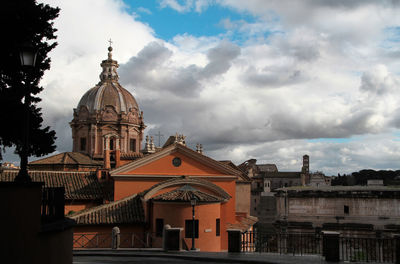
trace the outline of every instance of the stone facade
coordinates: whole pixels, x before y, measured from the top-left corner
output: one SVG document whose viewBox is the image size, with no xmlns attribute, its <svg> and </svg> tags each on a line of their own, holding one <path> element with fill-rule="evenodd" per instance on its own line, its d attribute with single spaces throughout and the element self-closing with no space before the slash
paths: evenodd
<svg viewBox="0 0 400 264">
<path fill-rule="evenodd" d="M 311 228 L 317 228 L 334 230 L 339 231 L 371 233 L 378 231 L 390 232 L 395 230 L 400 231 L 400 189 L 381 186 L 333 186 L 329 187 L 314 187 L 302 188 L 298 187 L 284 188 L 278 190 L 276 195 L 277 203 L 277 219 L 278 226 L 287 228 L 298 229 L 298 231 Z"/>
<path fill-rule="evenodd" d="M 94 159 L 101 160 L 104 158 L 106 153 L 110 155 L 109 165 L 106 160 L 105 166 L 115 166 L 115 160 L 119 160 L 117 156 L 134 156 L 140 152 L 145 126 L 143 120 L 143 112 L 140 112 L 138 105 L 134 97 L 125 89 L 119 84 L 117 71 L 118 65 L 117 61 L 112 59 L 112 48 L 109 47 L 108 59 L 102 61 L 101 66 L 103 70 L 100 76 L 100 82 L 94 87 L 84 94 L 74 112 L 73 120 L 69 123 L 72 129 L 73 147 L 73 152 L 81 152 L 87 154 Z"/>
<path fill-rule="evenodd" d="M 309 183 L 310 178 L 309 167 L 309 155 L 303 155 L 303 164 L 300 172 L 279 172 L 277 166 L 274 164 L 256 164 L 257 160 L 251 159 L 237 166 L 251 179 L 251 184 L 250 215 L 258 217 L 260 222 L 269 221 L 271 217 L 269 213 L 272 209 L 269 207 L 271 203 L 275 203 L 273 195 L 273 191 L 279 188 L 294 186 L 303 186 Z M 265 198 L 261 197 L 265 196 Z"/>
</svg>

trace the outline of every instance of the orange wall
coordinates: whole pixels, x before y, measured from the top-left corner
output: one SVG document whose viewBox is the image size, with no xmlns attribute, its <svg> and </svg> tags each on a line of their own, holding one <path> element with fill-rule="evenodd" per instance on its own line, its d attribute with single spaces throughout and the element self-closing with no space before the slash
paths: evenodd
<svg viewBox="0 0 400 264">
<path fill-rule="evenodd" d="M 202 251 L 221 251 L 221 236 L 216 236 L 216 219 L 221 218 L 220 211 L 220 203 L 215 203 L 213 204 L 203 204 L 195 206 L 195 219 L 199 219 L 199 238 L 195 240 L 195 247 L 200 249 Z M 164 219 L 164 225 L 168 224 L 172 227 L 179 227 L 183 228 L 181 235 L 184 239 L 186 244 L 190 250 L 192 241 L 191 238 L 185 238 L 185 220 L 192 220 L 192 207 L 189 202 L 185 204 L 177 203 L 154 203 L 153 208 L 152 230 L 153 234 L 156 231 L 155 226 L 156 218 L 160 218 Z M 222 228 L 221 233 L 222 235 Z"/>
<path fill-rule="evenodd" d="M 160 182 L 171 178 L 167 177 L 164 179 L 155 178 L 151 179 L 143 179 L 131 178 L 114 180 L 114 200 L 116 201 L 128 196 L 141 192 L 148 189 L 154 185 Z"/>
<path fill-rule="evenodd" d="M 229 181 L 213 181 L 213 183 L 217 185 L 223 189 L 231 195 L 231 199 L 226 203 L 221 204 L 221 216 L 225 216 L 221 218 L 221 250 L 227 250 L 228 248 L 228 235 L 226 231 L 227 222 L 228 223 L 234 224 L 236 222 L 235 209 L 235 204 L 236 194 L 235 196 L 236 188 L 236 182 L 233 180 Z"/>
<path fill-rule="evenodd" d="M 221 175 L 221 172 L 220 172 L 201 163 L 180 153 L 176 152 L 169 155 L 142 166 L 133 170 L 122 173 L 120 175 L 157 175 Z M 181 158 L 182 162 L 180 166 L 178 167 L 173 166 L 172 161 L 176 157 Z"/>
<path fill-rule="evenodd" d="M 236 184 L 235 180 L 222 180 L 210 179 L 210 181 L 225 190 L 231 197 L 228 202 L 224 203 L 220 206 L 221 232 L 221 250 L 228 250 L 228 235 L 226 231 L 226 227 L 228 223 L 233 224 L 236 222 L 235 214 L 236 210 L 235 208 L 236 200 Z M 115 200 L 118 200 L 129 195 L 140 192 L 147 189 L 151 187 L 155 184 L 163 180 L 158 178 L 149 179 L 145 181 L 143 180 L 131 178 L 132 179 L 120 180 L 115 180 Z M 152 217 L 153 222 L 155 218 L 156 217 Z M 165 192 L 163 190 L 158 193 Z M 201 178 L 207 178 L 206 176 Z M 166 189 L 170 191 L 170 188 Z"/>
<path fill-rule="evenodd" d="M 85 209 L 100 205 L 101 204 L 96 203 L 86 202 L 79 202 L 81 203 L 65 204 L 65 208 L 64 213 L 66 216 L 70 211 L 77 212 L 78 212 Z"/>
<path fill-rule="evenodd" d="M 141 192 L 150 188 L 154 185 L 165 180 L 171 179 L 170 175 L 178 176 L 180 175 L 197 176 L 202 179 L 208 180 L 225 190 L 231 197 L 227 203 L 218 204 L 218 214 L 213 212 L 216 208 L 211 209 L 211 214 L 213 214 L 212 221 L 212 227 L 213 233 L 215 236 L 215 218 L 221 218 L 221 236 L 217 238 L 209 238 L 212 244 L 206 239 L 199 242 L 202 247 L 201 251 L 214 251 L 227 250 L 228 246 L 228 239 L 226 229 L 227 223 L 234 224 L 236 221 L 235 215 L 236 195 L 236 179 L 223 179 L 212 176 L 229 176 L 201 163 L 178 152 L 174 153 L 127 172 L 118 174 L 114 179 L 114 199 L 118 200 L 133 194 Z M 151 218 L 153 229 L 156 218 L 170 219 L 172 227 L 184 227 L 184 219 L 191 219 L 191 207 L 186 208 L 175 204 L 175 208 L 165 209 L 173 206 L 164 204 L 162 205 L 155 205 L 151 213 Z M 180 157 L 182 161 L 181 166 L 176 167 L 171 164 L 174 157 Z M 156 195 L 173 189 L 169 187 L 158 192 Z M 206 192 L 210 193 L 210 190 L 206 190 L 202 187 L 193 186 Z M 165 175 L 165 177 L 152 177 L 152 175 Z M 209 227 L 203 226 L 199 228 L 203 231 Z M 207 209 L 204 209 L 203 215 L 208 215 Z M 203 205 L 199 208 L 207 208 L 208 205 Z M 148 177 L 136 176 L 137 175 L 148 175 Z M 206 238 L 210 233 L 203 233 Z M 208 223 L 205 219 L 200 222 Z M 178 208 L 182 208 L 182 212 L 179 212 Z M 187 241 L 190 248 L 191 242 Z M 121 175 L 133 175 L 131 177 Z M 174 189 L 179 187 L 175 185 Z M 218 248 L 214 245 L 220 245 Z M 170 212 L 174 209 L 174 213 Z M 164 221 L 165 224 L 169 223 Z"/>
</svg>

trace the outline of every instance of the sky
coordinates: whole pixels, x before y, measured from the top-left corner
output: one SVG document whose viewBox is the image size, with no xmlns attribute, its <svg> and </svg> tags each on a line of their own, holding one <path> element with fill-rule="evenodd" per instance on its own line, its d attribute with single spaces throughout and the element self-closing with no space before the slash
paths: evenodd
<svg viewBox="0 0 400 264">
<path fill-rule="evenodd" d="M 273 163 L 282 171 L 300 171 L 302 164 L 302 155 L 310 155 L 310 171 L 323 171 L 327 175 L 349 173 L 363 169 L 400 169 L 400 0 L 338 0 L 334 1 L 314 0 L 291 1 L 277 0 L 123 0 L 42 0 L 48 5 L 61 7 L 60 16 L 54 22 L 58 37 L 58 45 L 50 54 L 52 62 L 41 83 L 45 88 L 41 95 L 44 120 L 57 132 L 57 153 L 72 150 L 71 130 L 69 126 L 73 111 L 84 93 L 99 82 L 100 62 L 107 57 L 108 40 L 112 38 L 113 56 L 119 63 L 120 83 L 134 95 L 144 115 L 147 136 L 162 133 L 161 143 L 177 132 L 185 135 L 189 147 L 194 148 L 197 143 L 203 144 L 205 154 L 217 160 L 232 160 L 236 165 L 254 157 L 258 163 Z M 4 160 L 19 161 L 8 149 Z"/>
</svg>

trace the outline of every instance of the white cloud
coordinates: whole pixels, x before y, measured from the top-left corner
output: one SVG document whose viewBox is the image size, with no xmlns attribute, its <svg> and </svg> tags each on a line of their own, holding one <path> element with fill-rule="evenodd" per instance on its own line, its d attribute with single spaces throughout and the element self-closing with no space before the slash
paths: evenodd
<svg viewBox="0 0 400 264">
<path fill-rule="evenodd" d="M 52 67 L 42 82 L 45 87 L 42 105 L 46 122 L 57 131 L 59 151 L 71 151 L 72 142 L 68 123 L 72 118 L 72 111 L 85 91 L 97 84 L 100 71 L 99 62 L 106 57 L 107 40 L 111 37 L 115 43 L 113 55 L 120 64 L 121 83 L 134 94 L 144 114 L 148 135 L 160 131 L 166 136 L 178 132 L 186 134 L 189 144 L 203 143 L 206 153 L 218 159 L 232 159 L 236 164 L 253 157 L 261 162 L 276 163 L 281 170 L 299 170 L 301 166 L 301 155 L 310 154 L 312 170 L 322 170 L 330 174 L 355 171 L 364 168 L 395 168 L 400 154 L 399 142 L 391 136 L 400 126 L 399 62 L 392 47 L 387 50 L 383 44 L 386 40 L 385 28 L 400 26 L 400 19 L 396 14 L 399 6 L 392 6 L 389 1 L 265 1 L 258 0 L 240 1 L 229 0 L 213 1 L 181 1 L 165 0 L 160 2 L 161 8 L 171 8 L 179 12 L 204 12 L 209 5 L 218 3 L 241 12 L 247 12 L 260 19 L 250 22 L 220 18 L 227 31 L 225 35 L 196 37 L 189 34 L 176 35 L 169 43 L 154 37 L 154 30 L 128 14 L 122 1 L 115 0 L 71 1 L 49 1 L 50 5 L 60 5 L 62 11 L 54 26 L 58 29 L 59 45 L 52 53 Z M 327 141 L 311 142 L 307 139 L 351 137 L 350 142 L 334 143 Z M 246 40 L 238 46 L 228 40 L 236 33 Z"/>
<path fill-rule="evenodd" d="M 215 0 L 180 0 L 182 1 L 176 0 L 161 0 L 159 4 L 161 8 L 170 8 L 180 13 L 184 13 L 186 12 L 193 11 L 193 10 L 198 13 L 202 13 L 205 10 L 212 4 L 214 4 Z"/>
</svg>

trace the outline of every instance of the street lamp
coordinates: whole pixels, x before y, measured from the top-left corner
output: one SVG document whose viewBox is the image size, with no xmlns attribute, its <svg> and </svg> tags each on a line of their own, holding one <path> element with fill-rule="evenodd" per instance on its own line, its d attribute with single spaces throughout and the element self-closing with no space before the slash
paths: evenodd
<svg viewBox="0 0 400 264">
<path fill-rule="evenodd" d="M 20 170 L 14 181 L 17 182 L 23 182 L 21 183 L 31 182 L 31 179 L 28 173 L 27 167 L 28 163 L 28 155 L 29 133 L 29 114 L 30 98 L 30 94 L 29 89 L 25 89 L 24 107 L 25 109 L 25 122 L 24 137 L 22 149 L 22 153 L 20 153 L 21 162 L 20 163 Z M 36 60 L 37 54 L 37 50 L 30 44 L 21 47 L 19 52 L 20 62 L 22 67 L 26 69 L 35 67 Z"/>
<path fill-rule="evenodd" d="M 195 247 L 195 207 L 197 199 L 196 198 L 194 194 L 192 194 L 190 201 L 192 208 L 192 245 L 191 250 L 196 250 Z"/>
</svg>

